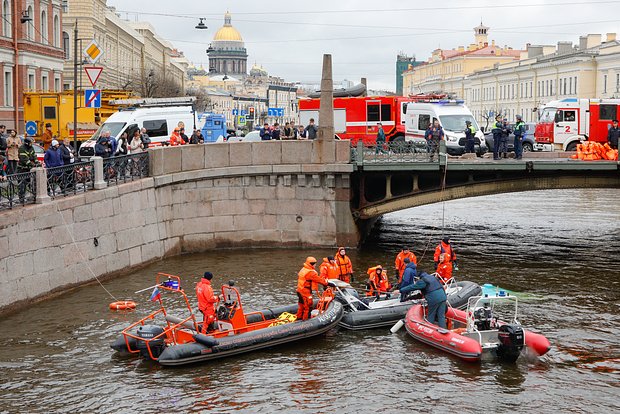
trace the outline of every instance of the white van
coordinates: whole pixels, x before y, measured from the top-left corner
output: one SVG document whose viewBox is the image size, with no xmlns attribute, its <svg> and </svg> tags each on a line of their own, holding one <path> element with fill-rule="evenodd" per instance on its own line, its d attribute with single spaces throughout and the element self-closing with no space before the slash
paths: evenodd
<svg viewBox="0 0 620 414">
<path fill-rule="evenodd" d="M 95 145 L 101 134 L 105 131 L 109 131 L 112 137 L 118 140 L 123 132 L 127 132 L 128 140 L 131 140 L 136 129 L 146 128 L 152 146 L 160 145 L 164 142 L 168 142 L 170 136 L 181 120 L 185 125 L 185 135 L 191 136 L 194 127 L 201 128 L 196 124 L 195 113 L 191 105 L 186 106 L 150 107 L 131 107 L 120 110 L 112 115 L 103 123 L 92 137 L 80 146 L 78 153 L 79 159 L 87 159 L 95 155 L 94 150 Z"/>
<path fill-rule="evenodd" d="M 464 131 L 466 126 L 465 121 L 470 121 L 472 125 L 476 130 L 475 137 L 475 153 L 480 156 L 488 151 L 484 135 L 469 109 L 465 106 L 461 100 L 439 100 L 435 102 L 411 102 L 403 104 L 403 115 L 402 122 L 405 126 L 405 139 L 409 141 L 414 141 L 424 137 L 425 133 L 429 126 L 437 118 L 444 131 L 446 143 L 447 151 L 449 155 L 462 155 L 465 150 L 465 135 Z"/>
</svg>

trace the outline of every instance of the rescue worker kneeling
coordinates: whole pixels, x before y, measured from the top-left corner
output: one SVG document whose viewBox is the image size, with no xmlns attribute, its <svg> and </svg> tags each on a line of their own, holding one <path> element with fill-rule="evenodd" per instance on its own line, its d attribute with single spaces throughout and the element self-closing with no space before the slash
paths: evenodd
<svg viewBox="0 0 620 414">
<path fill-rule="evenodd" d="M 403 285 L 400 289 L 401 298 L 410 292 L 416 290 L 420 290 L 426 299 L 428 312 L 427 317 L 427 321 L 440 327 L 445 329 L 446 325 L 447 297 L 445 291 L 437 278 L 424 272 L 420 273 L 414 281 L 405 285 L 406 275 L 406 271 L 403 277 Z"/>
<path fill-rule="evenodd" d="M 380 265 L 376 266 L 368 269 L 367 274 L 368 272 L 369 278 L 367 284 L 367 289 L 366 296 L 375 296 L 379 297 L 381 293 L 382 294 L 386 294 L 388 299 L 391 296 L 388 292 L 391 287 L 388 278 L 387 274 Z"/>
<path fill-rule="evenodd" d="M 205 272 L 201 281 L 196 284 L 196 294 L 198 301 L 199 309 L 203 314 L 202 333 L 206 333 L 209 330 L 215 329 L 212 325 L 216 319 L 215 305 L 219 299 L 214 294 L 211 284 L 211 280 L 214 275 L 210 272 Z"/>
<path fill-rule="evenodd" d="M 315 270 L 316 260 L 314 257 L 307 257 L 303 267 L 298 274 L 297 294 L 298 298 L 298 310 L 296 316 L 296 320 L 306 320 L 309 318 L 313 303 L 312 288 L 313 281 L 324 286 L 328 286 L 328 281 L 320 276 L 318 274 Z"/>
</svg>

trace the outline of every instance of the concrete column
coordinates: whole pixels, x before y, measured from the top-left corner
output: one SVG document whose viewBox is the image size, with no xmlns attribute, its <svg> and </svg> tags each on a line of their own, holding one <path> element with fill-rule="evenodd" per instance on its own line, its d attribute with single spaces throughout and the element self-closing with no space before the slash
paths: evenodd
<svg viewBox="0 0 620 414">
<path fill-rule="evenodd" d="M 107 187 L 107 184 L 104 179 L 103 168 L 103 158 L 99 157 L 100 156 L 96 156 L 92 158 L 94 165 L 94 179 L 95 177 L 94 188 L 97 189 L 103 189 Z"/>
<path fill-rule="evenodd" d="M 391 180 L 392 176 L 391 175 L 387 175 L 386 178 L 386 194 L 385 199 L 390 199 L 392 198 L 391 185 Z"/>
<path fill-rule="evenodd" d="M 47 176 L 46 171 L 43 167 L 38 167 L 31 170 L 31 172 L 35 172 L 36 190 L 36 204 L 45 204 L 51 202 L 51 198 L 49 196 L 47 192 Z"/>
<path fill-rule="evenodd" d="M 441 140 L 439 143 L 439 160 L 440 166 L 446 167 L 447 163 L 447 149 L 445 140 Z"/>
<path fill-rule="evenodd" d="M 334 125 L 333 102 L 332 58 L 330 54 L 325 54 L 323 57 L 323 65 L 321 83 L 321 94 L 320 99 L 318 135 L 317 144 L 318 157 L 320 163 L 334 163 L 336 159 L 336 148 L 334 136 L 335 134 Z"/>
</svg>

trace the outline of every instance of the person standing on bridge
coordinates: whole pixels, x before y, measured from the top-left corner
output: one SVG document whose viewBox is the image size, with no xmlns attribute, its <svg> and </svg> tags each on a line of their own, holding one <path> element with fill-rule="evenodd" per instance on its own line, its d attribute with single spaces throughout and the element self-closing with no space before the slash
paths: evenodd
<svg viewBox="0 0 620 414">
<path fill-rule="evenodd" d="M 608 132 L 608 140 L 609 146 L 613 149 L 618 149 L 618 143 L 620 136 L 620 130 L 618 126 L 618 120 L 614 120 L 612 121 L 612 125 L 610 128 Z"/>
<path fill-rule="evenodd" d="M 515 159 L 522 159 L 523 147 L 522 141 L 525 135 L 525 123 L 524 123 L 521 115 L 516 115 L 516 121 L 514 129 L 514 143 Z"/>
<path fill-rule="evenodd" d="M 344 247 L 339 247 L 338 251 L 335 256 L 336 263 L 338 267 L 338 278 L 343 281 L 347 283 L 351 282 L 353 270 L 351 261 L 347 255 L 346 256 L 346 251 Z"/>
<path fill-rule="evenodd" d="M 375 154 L 378 154 L 380 151 L 383 155 L 387 152 L 384 150 L 386 143 L 386 137 L 381 123 L 378 123 L 377 126 L 378 128 L 376 141 Z"/>
<path fill-rule="evenodd" d="M 212 325 L 216 319 L 216 314 L 215 305 L 219 299 L 214 294 L 211 284 L 211 280 L 214 275 L 210 272 L 205 272 L 200 282 L 197 283 L 196 288 L 196 294 L 198 302 L 199 310 L 203 314 L 202 333 L 206 333 L 210 328 L 213 329 Z"/>
<path fill-rule="evenodd" d="M 465 153 L 475 153 L 475 128 L 471 125 L 471 121 L 467 120 L 466 122 L 465 120 L 466 126 L 466 127 L 464 131 L 466 140 L 465 141 Z"/>
<path fill-rule="evenodd" d="M 500 160 L 500 145 L 502 138 L 503 125 L 501 115 L 498 114 L 495 119 L 495 123 L 492 125 L 493 143 L 493 160 Z"/>
<path fill-rule="evenodd" d="M 260 129 L 259 134 L 261 138 L 261 140 L 270 140 L 272 139 L 272 135 L 271 131 L 267 122 L 265 122 L 263 128 Z"/>
<path fill-rule="evenodd" d="M 306 133 L 306 137 L 313 140 L 317 138 L 318 128 L 315 124 L 315 122 L 314 118 L 309 118 L 309 123 L 306 127 L 304 131 Z"/>
<path fill-rule="evenodd" d="M 434 118 L 433 124 L 427 132 L 428 150 L 430 157 L 430 161 L 433 161 L 436 153 L 438 156 L 440 141 L 445 139 L 444 131 L 440 125 L 438 119 Z"/>
<path fill-rule="evenodd" d="M 504 117 L 502 124 L 502 132 L 499 152 L 500 150 L 500 158 L 507 158 L 508 156 L 508 139 L 511 132 L 512 132 L 508 124 L 508 120 Z"/>
</svg>

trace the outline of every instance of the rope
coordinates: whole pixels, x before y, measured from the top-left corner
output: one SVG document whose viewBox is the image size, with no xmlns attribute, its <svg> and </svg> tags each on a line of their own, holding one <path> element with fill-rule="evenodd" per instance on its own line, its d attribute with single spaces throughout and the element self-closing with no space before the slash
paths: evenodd
<svg viewBox="0 0 620 414">
<path fill-rule="evenodd" d="M 64 217 L 60 211 L 58 207 L 58 203 L 55 203 L 56 210 L 60 215 L 67 231 L 71 238 L 73 244 L 80 255 L 84 263 L 91 274 L 94 278 L 109 296 L 115 301 L 119 301 L 101 282 L 92 270 L 89 265 L 88 261 L 78 246 L 72 231 L 69 230 L 69 226 Z"/>
</svg>

